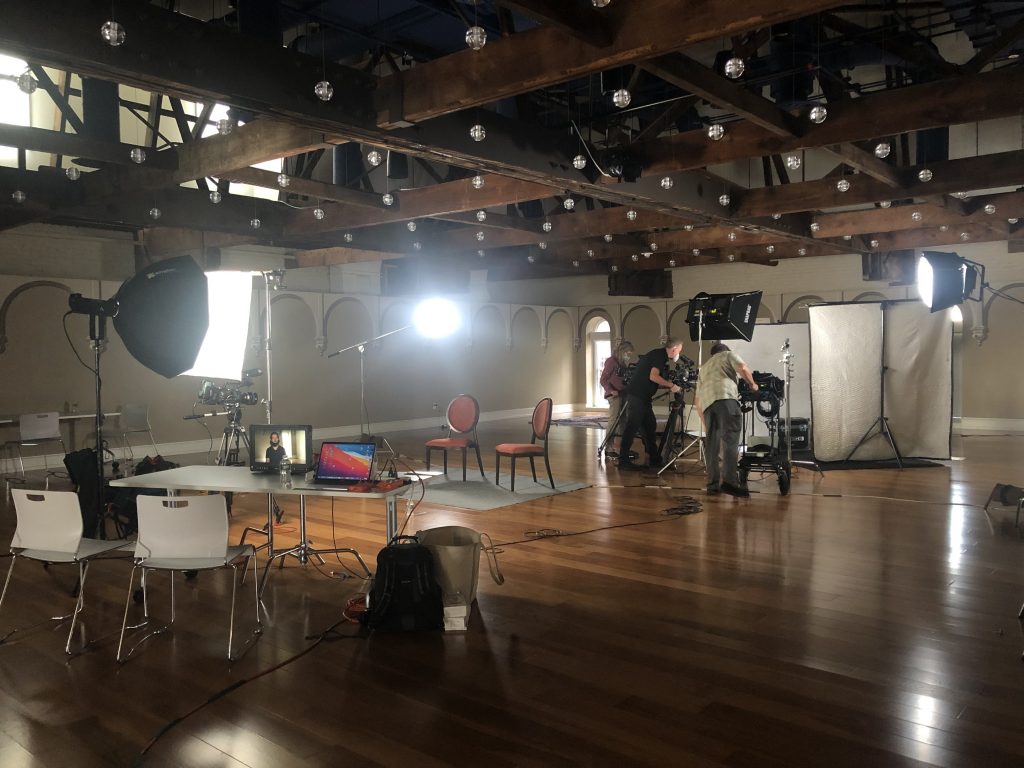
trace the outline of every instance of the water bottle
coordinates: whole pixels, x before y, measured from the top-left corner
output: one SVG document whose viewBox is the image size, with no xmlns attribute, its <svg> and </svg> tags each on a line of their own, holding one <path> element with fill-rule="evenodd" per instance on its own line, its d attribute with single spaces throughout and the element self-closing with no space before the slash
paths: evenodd
<svg viewBox="0 0 1024 768">
<path fill-rule="evenodd" d="M 292 488 L 291 465 L 289 458 L 286 456 L 281 459 L 279 467 L 281 488 Z"/>
</svg>

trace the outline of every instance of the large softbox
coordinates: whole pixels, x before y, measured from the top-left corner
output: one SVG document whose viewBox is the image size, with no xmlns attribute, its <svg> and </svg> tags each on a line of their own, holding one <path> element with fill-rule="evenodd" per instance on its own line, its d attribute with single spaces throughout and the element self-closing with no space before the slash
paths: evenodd
<svg viewBox="0 0 1024 768">
<path fill-rule="evenodd" d="M 114 298 L 118 306 L 114 326 L 130 354 L 144 366 L 168 378 L 176 377 L 193 366 L 209 326 L 208 288 L 206 274 L 189 256 L 183 256 L 161 261 L 139 272 L 123 284 Z"/>
<path fill-rule="evenodd" d="M 691 341 L 706 340 L 725 340 L 738 339 L 751 340 L 762 295 L 761 291 L 743 293 L 712 295 L 700 292 L 689 302 L 687 316 Z"/>
</svg>

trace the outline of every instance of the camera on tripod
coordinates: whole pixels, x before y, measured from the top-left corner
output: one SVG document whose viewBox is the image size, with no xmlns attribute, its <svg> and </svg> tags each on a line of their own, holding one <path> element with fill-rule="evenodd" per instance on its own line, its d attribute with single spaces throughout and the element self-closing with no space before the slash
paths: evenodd
<svg viewBox="0 0 1024 768">
<path fill-rule="evenodd" d="M 668 366 L 664 378 L 673 384 L 680 387 L 680 392 L 674 395 L 681 400 L 684 391 L 695 388 L 698 375 L 698 369 L 696 363 L 688 357 L 681 356 L 677 364 Z"/>
<path fill-rule="evenodd" d="M 259 403 L 259 395 L 254 391 L 242 391 L 254 384 L 254 377 L 262 375 L 262 368 L 243 370 L 241 382 L 226 382 L 223 386 L 219 386 L 211 380 L 205 378 L 202 383 L 196 400 L 204 405 L 233 407 L 243 405 L 251 405 Z"/>
</svg>

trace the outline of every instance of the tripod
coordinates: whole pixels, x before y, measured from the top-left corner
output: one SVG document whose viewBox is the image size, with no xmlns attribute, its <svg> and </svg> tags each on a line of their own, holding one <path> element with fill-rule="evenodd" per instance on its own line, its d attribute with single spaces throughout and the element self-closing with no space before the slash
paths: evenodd
<svg viewBox="0 0 1024 768">
<path fill-rule="evenodd" d="M 230 404 L 226 406 L 229 410 L 228 415 L 228 422 L 224 428 L 215 464 L 219 466 L 244 466 L 240 458 L 240 449 L 243 444 L 248 453 L 251 449 L 245 428 L 241 424 L 241 407 L 236 404 Z"/>
<path fill-rule="evenodd" d="M 615 418 L 606 428 L 605 436 L 597 450 L 597 457 L 599 460 L 604 452 L 605 454 L 608 443 L 612 441 L 617 433 L 619 425 L 623 423 L 626 417 L 628 405 L 623 392 L 618 396 L 622 398 L 622 403 Z"/>
<path fill-rule="evenodd" d="M 687 434 L 687 418 L 682 418 L 682 427 L 677 431 L 677 425 L 681 413 L 685 413 L 686 405 L 681 392 L 670 404 L 670 411 L 662 441 L 659 447 L 661 455 L 665 456 L 665 447 L 675 451 L 669 460 L 655 473 L 659 476 L 681 459 L 696 445 L 698 452 L 697 463 L 702 462 L 703 450 L 703 437 L 698 434 L 687 444 L 683 445 L 683 436 Z M 694 407 L 691 403 L 690 408 L 690 414 L 692 414 Z"/>
</svg>

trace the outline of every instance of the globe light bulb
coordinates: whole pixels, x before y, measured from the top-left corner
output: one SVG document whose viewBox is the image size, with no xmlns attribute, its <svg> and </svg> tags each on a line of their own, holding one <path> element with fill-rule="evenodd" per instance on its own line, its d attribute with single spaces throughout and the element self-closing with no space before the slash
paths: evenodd
<svg viewBox="0 0 1024 768">
<path fill-rule="evenodd" d="M 691 252 L 692 252 L 692 255 L 697 256 L 701 255 L 701 250 L 698 248 L 693 248 Z"/>
<path fill-rule="evenodd" d="M 64 171 L 66 176 L 70 181 L 75 181 L 79 180 L 81 176 L 81 172 L 79 168 L 73 166 L 68 168 Z"/>
<path fill-rule="evenodd" d="M 819 231 L 821 226 L 820 223 L 816 222 L 812 222 L 810 225 L 810 230 L 815 233 Z"/>
<path fill-rule="evenodd" d="M 366 159 L 370 166 L 375 167 L 380 166 L 383 160 L 382 156 L 380 152 L 376 150 L 372 150 L 367 153 Z"/>
<path fill-rule="evenodd" d="M 575 259 L 573 259 L 571 263 L 574 268 L 578 268 L 580 264 L 579 260 Z"/>
<path fill-rule="evenodd" d="M 605 242 L 609 243 L 613 241 L 613 235 L 609 234 L 604 234 L 603 238 Z"/>
<path fill-rule="evenodd" d="M 478 249 L 477 253 L 480 258 L 481 256 L 481 258 L 485 256 L 485 251 L 482 249 Z"/>
<path fill-rule="evenodd" d="M 476 240 L 479 241 L 483 241 L 485 238 L 485 233 L 482 231 L 477 231 L 475 235 Z"/>
<path fill-rule="evenodd" d="M 800 256 L 805 256 L 807 253 L 807 249 L 804 247 L 799 247 L 797 250 L 797 254 Z"/>
<path fill-rule="evenodd" d="M 415 241 L 412 245 L 413 249 L 417 251 L 421 250 L 422 246 L 420 242 L 419 241 Z"/>
<path fill-rule="evenodd" d="M 323 220 L 325 217 L 325 210 L 321 207 L 318 206 L 313 209 L 313 214 L 315 219 L 319 221 Z"/>
<path fill-rule="evenodd" d="M 152 207 L 149 211 L 149 215 L 152 219 L 156 220 L 160 218 L 162 214 L 161 210 L 157 207 Z"/>
<path fill-rule="evenodd" d="M 211 203 L 215 204 L 219 204 L 222 200 L 222 193 L 215 189 L 209 193 L 209 199 Z"/>
<path fill-rule="evenodd" d="M 626 213 L 627 220 L 631 221 L 635 221 L 638 215 L 636 211 L 637 210 L 629 209 Z"/>
<path fill-rule="evenodd" d="M 484 177 L 480 175 L 476 175 L 472 178 L 471 185 L 476 189 L 480 189 L 484 187 L 485 183 Z"/>
<path fill-rule="evenodd" d="M 886 200 L 888 201 L 880 201 L 879 203 L 879 207 L 885 209 L 891 208 L 891 201 Z"/>
<path fill-rule="evenodd" d="M 290 179 L 285 173 L 281 173 L 277 175 L 276 181 L 280 188 L 287 188 L 290 183 Z"/>
<path fill-rule="evenodd" d="M 631 95 L 629 91 L 623 87 L 614 91 L 612 97 L 613 105 L 619 108 L 625 108 L 631 103 Z"/>
<path fill-rule="evenodd" d="M 724 207 L 726 207 L 730 204 L 731 200 L 730 196 L 727 194 L 722 194 L 718 199 L 719 204 Z"/>
<path fill-rule="evenodd" d="M 611 268 L 611 270 L 613 273 L 618 271 L 618 266 L 616 265 L 612 265 Z"/>
<path fill-rule="evenodd" d="M 743 59 L 738 57 L 732 57 L 727 60 L 724 66 L 724 72 L 727 77 L 734 80 L 740 78 L 743 74 L 745 70 L 745 63 Z"/>
<path fill-rule="evenodd" d="M 553 226 L 551 222 L 549 221 L 544 221 L 542 225 L 542 230 L 545 232 L 549 232 L 552 230 Z"/>
<path fill-rule="evenodd" d="M 652 242 L 648 244 L 651 252 L 656 252 L 658 249 L 658 245 L 656 242 Z"/>
<path fill-rule="evenodd" d="M 483 222 L 487 219 L 487 214 L 485 210 L 478 210 L 476 213 L 476 218 L 478 222 Z"/>
<path fill-rule="evenodd" d="M 38 87 L 38 83 L 29 72 L 25 72 L 17 78 L 17 87 L 24 93 L 30 95 L 36 91 Z"/>
<path fill-rule="evenodd" d="M 547 248 L 547 243 L 544 241 L 539 241 L 538 244 L 539 249 L 544 250 L 548 249 Z"/>
<path fill-rule="evenodd" d="M 131 161 L 137 164 L 142 164 L 146 159 L 146 154 L 144 150 L 138 147 L 133 147 L 129 153 Z"/>
<path fill-rule="evenodd" d="M 775 246 L 770 244 L 766 246 L 766 251 L 769 255 L 775 252 Z"/>
<path fill-rule="evenodd" d="M 1007 219 L 1007 223 L 1010 225 L 1015 225 L 1018 223 L 1019 219 L 1016 217 L 1011 217 Z"/>
<path fill-rule="evenodd" d="M 595 254 L 594 250 L 589 248 L 586 252 L 587 257 L 589 258 L 593 258 Z"/>
<path fill-rule="evenodd" d="M 479 26 L 472 26 L 467 29 L 465 36 L 465 41 L 468 47 L 474 51 L 478 51 L 486 45 L 487 39 L 487 34 L 485 29 Z"/>
<path fill-rule="evenodd" d="M 836 184 L 836 189 L 840 192 L 847 192 L 851 186 L 850 182 L 846 179 L 839 179 Z"/>
<path fill-rule="evenodd" d="M 668 262 L 669 267 L 676 267 L 677 263 L 675 259 L 670 259 Z"/>
<path fill-rule="evenodd" d="M 117 47 L 125 43 L 126 35 L 124 28 L 117 22 L 112 20 L 108 20 L 100 27 L 101 38 L 105 41 L 112 47 Z"/>
<path fill-rule="evenodd" d="M 257 230 L 261 227 L 262 223 L 259 218 L 252 218 L 250 221 L 250 227 L 255 230 Z"/>
<path fill-rule="evenodd" d="M 481 124 L 476 124 L 471 127 L 469 132 L 470 136 L 474 141 L 479 142 L 483 141 L 486 137 L 486 129 Z"/>
<path fill-rule="evenodd" d="M 15 190 L 11 196 L 13 201 L 17 204 L 22 204 L 26 201 L 27 197 L 26 193 L 21 190 Z"/>
<path fill-rule="evenodd" d="M 384 193 L 381 198 L 382 202 L 386 206 L 392 206 L 395 201 L 394 195 L 390 193 Z"/>
<path fill-rule="evenodd" d="M 597 8 L 603 8 L 609 5 L 611 0 L 591 0 L 593 6 Z"/>
<path fill-rule="evenodd" d="M 891 153 L 891 146 L 889 142 L 884 142 L 884 141 L 877 144 L 874 149 L 874 153 L 877 158 L 882 159 L 887 158 Z"/>
<path fill-rule="evenodd" d="M 970 237 L 969 233 L 965 232 L 961 232 L 959 235 L 959 239 L 962 241 L 967 241 L 971 238 Z"/>
<path fill-rule="evenodd" d="M 929 169 L 922 169 L 917 174 L 919 181 L 924 182 L 928 182 L 932 180 L 933 176 L 933 172 Z"/>
<path fill-rule="evenodd" d="M 811 121 L 816 124 L 822 124 L 827 118 L 827 108 L 818 104 L 810 110 L 809 117 Z"/>
<path fill-rule="evenodd" d="M 674 182 L 672 178 L 668 176 L 664 176 L 660 181 L 660 185 L 663 189 L 668 190 L 674 186 Z"/>
<path fill-rule="evenodd" d="M 534 255 L 531 254 L 527 256 L 527 262 L 533 264 L 536 260 Z"/>
<path fill-rule="evenodd" d="M 687 231 L 693 231 L 694 227 L 692 224 L 685 224 L 684 226 L 684 230 Z"/>
<path fill-rule="evenodd" d="M 575 206 L 575 200 L 571 197 L 567 197 L 563 202 L 563 206 L 566 210 L 570 211 L 574 210 Z"/>
<path fill-rule="evenodd" d="M 406 224 L 408 231 L 413 232 L 417 231 L 417 223 L 414 221 L 410 221 Z"/>
<path fill-rule="evenodd" d="M 989 203 L 984 206 L 983 210 L 986 214 L 991 215 L 996 212 L 996 207 L 993 203 Z"/>
<path fill-rule="evenodd" d="M 730 231 L 727 236 L 728 241 L 734 241 L 738 238 L 735 232 Z"/>
<path fill-rule="evenodd" d="M 785 165 L 787 169 L 792 171 L 799 170 L 802 165 L 802 156 L 795 154 L 790 154 L 785 156 Z"/>
<path fill-rule="evenodd" d="M 354 239 L 353 233 L 347 232 L 343 234 L 343 238 L 344 242 L 348 243 L 352 243 Z"/>
<path fill-rule="evenodd" d="M 219 134 L 225 136 L 232 133 L 234 125 L 232 120 L 225 118 L 217 121 L 217 129 Z"/>
<path fill-rule="evenodd" d="M 919 211 L 916 211 L 912 212 L 911 217 L 913 221 L 918 222 L 922 220 L 922 215 Z"/>
<path fill-rule="evenodd" d="M 880 244 L 879 240 L 875 239 L 871 239 L 870 242 L 870 246 L 873 250 L 878 248 Z"/>
<path fill-rule="evenodd" d="M 331 83 L 326 80 L 321 80 L 314 86 L 314 93 L 321 101 L 326 102 L 330 101 L 333 97 L 334 89 Z"/>
<path fill-rule="evenodd" d="M 631 259 L 634 263 L 639 261 L 639 255 L 635 253 L 631 254 Z"/>
<path fill-rule="evenodd" d="M 577 170 L 581 170 L 585 168 L 587 163 L 587 160 L 585 156 L 581 154 L 577 154 L 573 159 L 573 165 Z"/>
<path fill-rule="evenodd" d="M 707 137 L 713 141 L 719 141 L 725 136 L 725 127 L 717 123 L 709 126 L 706 131 Z"/>
<path fill-rule="evenodd" d="M 771 214 L 771 218 L 774 220 L 780 220 L 783 214 L 776 212 Z"/>
</svg>

